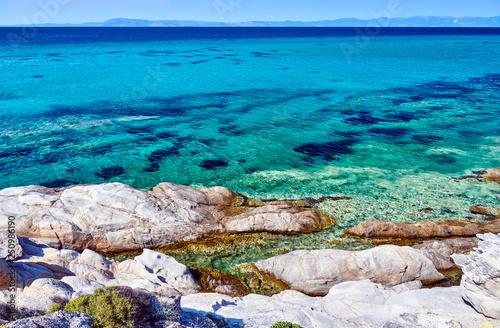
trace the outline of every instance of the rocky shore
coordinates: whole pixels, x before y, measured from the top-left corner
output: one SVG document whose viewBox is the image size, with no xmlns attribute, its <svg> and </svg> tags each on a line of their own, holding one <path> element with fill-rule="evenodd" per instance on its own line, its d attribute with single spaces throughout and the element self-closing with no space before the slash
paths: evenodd
<svg viewBox="0 0 500 328">
<path fill-rule="evenodd" d="M 55 304 L 91 294 L 97 289 L 114 286 L 128 286 L 145 293 L 164 307 L 178 314 L 167 321 L 148 323 L 145 327 L 268 327 L 279 321 L 290 321 L 306 327 L 500 327 L 500 222 L 494 209 L 482 214 L 488 217 L 485 223 L 452 221 L 405 224 L 373 220 L 364 222 L 345 231 L 345 235 L 376 240 L 386 238 L 420 240 L 408 246 L 383 245 L 360 251 L 330 249 L 294 251 L 240 266 L 241 279 L 229 274 L 206 268 L 191 269 L 155 249 L 224 234 L 270 233 L 275 234 L 304 234 L 323 230 L 335 226 L 335 219 L 317 210 L 307 201 L 270 201 L 251 199 L 223 187 L 200 190 L 164 182 L 149 191 L 141 191 L 120 183 L 98 185 L 85 185 L 53 189 L 37 186 L 11 188 L 0 191 L 0 216 L 10 220 L 0 220 L 0 304 L 6 306 L 14 293 L 17 312 L 28 313 L 33 317 L 9 323 L 7 327 L 89 327 L 93 319 L 83 314 L 62 311 L 41 316 Z M 460 286 L 423 288 L 445 279 L 443 272 L 459 268 L 464 272 Z M 139 255 L 121 262 L 110 260 L 100 254 L 117 252 L 136 251 Z M 270 290 L 269 296 L 249 293 L 256 290 Z M 494 181 L 496 171 L 488 170 L 488 180 Z"/>
</svg>

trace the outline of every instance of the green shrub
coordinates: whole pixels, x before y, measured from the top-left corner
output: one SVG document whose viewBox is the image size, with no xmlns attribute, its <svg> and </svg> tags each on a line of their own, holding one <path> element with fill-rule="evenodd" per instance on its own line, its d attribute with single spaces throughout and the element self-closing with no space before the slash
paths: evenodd
<svg viewBox="0 0 500 328">
<path fill-rule="evenodd" d="M 278 322 L 271 326 L 271 328 L 301 328 L 301 326 L 297 324 L 294 324 L 290 322 L 286 322 L 283 321 L 279 322 Z"/>
<path fill-rule="evenodd" d="M 104 289 L 95 289 L 93 296 L 84 295 L 71 301 L 65 306 L 64 310 L 74 312 L 84 313 L 92 317 L 94 321 L 91 328 L 122 328 L 126 327 L 131 328 L 140 327 L 151 320 L 150 301 L 150 296 L 146 293 L 135 291 L 131 288 L 125 287 L 108 287 Z"/>
<path fill-rule="evenodd" d="M 61 305 L 59 304 L 53 303 L 55 304 L 52 304 L 48 312 L 49 313 L 54 313 L 62 310 L 63 309 Z"/>
</svg>

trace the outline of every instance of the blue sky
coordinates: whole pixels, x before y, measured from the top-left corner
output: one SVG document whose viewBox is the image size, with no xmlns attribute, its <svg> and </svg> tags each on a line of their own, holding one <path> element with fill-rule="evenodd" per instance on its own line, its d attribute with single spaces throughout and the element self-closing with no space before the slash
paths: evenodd
<svg viewBox="0 0 500 328">
<path fill-rule="evenodd" d="M 0 0 L 0 25 L 5 25 L 29 23 L 42 23 L 46 20 L 50 23 L 65 23 L 98 22 L 117 17 L 146 19 L 224 21 L 228 22 L 258 20 L 297 20 L 308 21 L 352 17 L 364 19 L 375 18 L 386 10 L 392 10 L 392 17 L 405 17 L 423 15 L 456 16 L 482 16 L 487 17 L 500 15 L 500 0 Z"/>
</svg>

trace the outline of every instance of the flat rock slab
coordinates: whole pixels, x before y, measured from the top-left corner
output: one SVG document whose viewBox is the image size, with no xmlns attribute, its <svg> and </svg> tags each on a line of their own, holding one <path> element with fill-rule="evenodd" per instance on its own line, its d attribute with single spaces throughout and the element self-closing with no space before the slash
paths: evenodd
<svg viewBox="0 0 500 328">
<path fill-rule="evenodd" d="M 299 291 L 309 295 L 326 295 L 333 286 L 346 281 L 362 280 L 367 279 L 390 287 L 417 280 L 422 281 L 434 281 L 444 279 L 443 275 L 437 271 L 432 262 L 420 252 L 410 247 L 403 247 L 387 245 L 361 251 L 348 251 L 331 249 L 307 251 L 301 250 L 259 261 L 255 263 L 255 267 L 260 271 L 272 276 L 288 285 L 291 289 Z"/>
</svg>

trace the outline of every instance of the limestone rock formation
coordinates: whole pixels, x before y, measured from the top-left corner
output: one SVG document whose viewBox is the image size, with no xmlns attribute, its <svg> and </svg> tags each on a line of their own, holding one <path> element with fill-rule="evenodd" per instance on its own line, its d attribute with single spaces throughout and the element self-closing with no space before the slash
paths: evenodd
<svg viewBox="0 0 500 328">
<path fill-rule="evenodd" d="M 57 250 L 39 242 L 21 236 L 18 241 L 23 248 L 23 256 L 15 262 L 15 271 L 17 278 L 17 307 L 22 308 L 47 311 L 50 307 L 55 296 L 69 300 L 85 294 L 92 294 L 95 289 L 110 286 L 128 286 L 134 288 L 141 288 L 162 297 L 171 298 L 173 303 L 182 294 L 189 294 L 201 291 L 201 286 L 192 275 L 187 267 L 175 261 L 172 257 L 146 249 L 142 255 L 138 256 L 133 260 L 128 260 L 120 263 L 108 260 L 102 256 L 90 250 L 85 250 L 82 254 L 69 250 Z M 7 302 L 9 298 L 9 292 L 4 288 L 0 293 L 0 303 Z"/>
<path fill-rule="evenodd" d="M 455 267 L 451 260 L 451 254 L 463 254 L 471 252 L 478 244 L 479 239 L 475 237 L 470 238 L 453 238 L 441 240 L 433 240 L 425 241 L 424 243 L 412 246 L 414 248 L 422 252 L 422 254 L 431 260 L 435 267 L 439 270 L 449 270 Z"/>
<path fill-rule="evenodd" d="M 268 231 L 276 233 L 295 233 L 317 231 L 331 224 L 322 219 L 316 211 L 310 208 L 299 208 L 291 205 L 275 206 L 270 205 L 257 208 L 253 206 L 243 206 L 241 201 L 244 197 L 223 187 L 216 187 L 200 191 L 190 187 L 176 185 L 169 183 L 162 183 L 149 191 L 140 191 L 122 183 L 110 183 L 99 185 L 85 185 L 56 189 L 37 186 L 11 188 L 0 190 L 0 201 L 3 205 L 0 209 L 0 217 L 14 217 L 18 235 L 37 239 L 55 248 L 62 248 L 80 251 L 90 249 L 105 252 L 116 252 L 159 247 L 182 241 L 194 240 L 214 233 Z M 8 229 L 7 220 L 0 220 L 0 229 Z"/>
<path fill-rule="evenodd" d="M 308 251 L 301 250 L 259 261 L 255 263 L 255 267 L 260 271 L 270 275 L 288 285 L 291 289 L 299 291 L 309 295 L 326 295 L 331 287 L 342 282 L 367 279 L 390 287 L 416 280 L 425 281 L 434 281 L 444 279 L 443 275 L 437 271 L 432 262 L 418 251 L 410 247 L 403 247 L 386 245 L 362 251 L 348 251 L 331 249 Z"/>
<path fill-rule="evenodd" d="M 397 223 L 384 220 L 370 220 L 364 221 L 352 228 L 344 230 L 344 234 L 349 235 L 362 237 L 381 238 L 402 238 L 407 239 L 444 237 L 472 237 L 478 234 L 491 232 L 492 233 L 500 233 L 500 219 L 494 220 L 489 223 L 473 223 L 449 220 L 434 222 L 404 223 Z"/>
<path fill-rule="evenodd" d="M 201 312 L 210 314 L 215 317 L 224 318 L 226 322 L 236 327 L 241 325 L 254 328 L 267 328 L 279 321 L 286 321 L 296 323 L 305 328 L 378 328 L 382 327 L 419 328 L 439 327 L 448 328 L 458 328 L 495 327 L 500 324 L 499 320 L 487 319 L 462 300 L 459 287 L 412 290 L 401 292 L 366 280 L 345 282 L 332 287 L 325 297 L 311 297 L 290 289 L 272 297 L 251 294 L 242 298 L 234 298 L 218 294 L 198 294 L 183 296 L 181 300 L 182 311 L 196 313 Z"/>
<path fill-rule="evenodd" d="M 93 321 L 93 319 L 85 314 L 63 311 L 60 311 L 55 313 L 46 315 L 39 317 L 34 317 L 18 320 L 7 325 L 8 328 L 90 328 Z"/>
<path fill-rule="evenodd" d="M 462 268 L 464 274 L 460 285 L 463 298 L 467 301 L 479 312 L 489 317 L 493 318 L 500 319 L 500 235 L 488 234 L 483 235 L 477 235 L 480 240 L 477 250 L 467 255 L 458 254 L 453 256 L 454 261 Z"/>
</svg>

